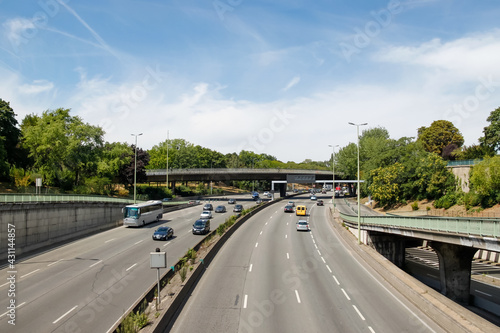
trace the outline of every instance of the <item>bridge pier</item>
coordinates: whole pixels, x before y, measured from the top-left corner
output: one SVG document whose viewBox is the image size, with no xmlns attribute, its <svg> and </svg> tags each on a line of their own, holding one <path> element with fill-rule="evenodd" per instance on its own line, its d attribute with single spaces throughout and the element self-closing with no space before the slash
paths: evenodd
<svg viewBox="0 0 500 333">
<path fill-rule="evenodd" d="M 405 249 L 408 247 L 413 247 L 417 246 L 422 245 L 422 241 L 410 238 L 403 236 L 387 234 L 374 231 L 368 231 L 367 240 L 367 244 L 373 248 L 399 268 L 403 268 L 405 263 Z"/>
<path fill-rule="evenodd" d="M 453 300 L 459 303 L 466 304 L 470 304 L 470 287 L 472 260 L 478 249 L 459 245 L 432 241 L 430 245 L 436 252 L 438 256 L 441 286 L 441 293 Z"/>
</svg>

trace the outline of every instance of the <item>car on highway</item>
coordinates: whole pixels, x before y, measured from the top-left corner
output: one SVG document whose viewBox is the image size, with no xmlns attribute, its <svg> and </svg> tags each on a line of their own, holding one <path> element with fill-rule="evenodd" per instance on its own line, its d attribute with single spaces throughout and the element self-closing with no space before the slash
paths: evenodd
<svg viewBox="0 0 500 333">
<path fill-rule="evenodd" d="M 226 211 L 226 207 L 223 205 L 218 205 L 215 209 L 215 213 L 225 213 Z"/>
<path fill-rule="evenodd" d="M 206 233 L 210 232 L 210 220 L 206 219 L 200 219 L 196 220 L 192 227 L 192 233 L 195 234 L 208 234 Z"/>
<path fill-rule="evenodd" d="M 293 213 L 294 211 L 293 206 L 289 205 L 286 205 L 284 208 L 284 212 L 291 212 Z"/>
<path fill-rule="evenodd" d="M 208 203 L 204 205 L 203 210 L 206 211 L 212 211 L 213 209 L 213 205 L 209 203 Z"/>
<path fill-rule="evenodd" d="M 235 204 L 236 202 L 236 200 L 234 199 L 229 199 L 228 202 L 228 204 Z"/>
<path fill-rule="evenodd" d="M 174 233 L 174 232 L 173 228 L 166 226 L 161 226 L 155 230 L 152 236 L 152 239 L 155 240 L 168 240 L 168 239 L 173 237 Z"/>
<path fill-rule="evenodd" d="M 323 206 L 324 204 L 323 200 L 319 199 L 321 200 L 317 200 L 317 205 L 319 206 Z"/>
<path fill-rule="evenodd" d="M 242 212 L 243 208 L 244 207 L 240 204 L 236 204 L 233 209 L 233 212 Z"/>
<path fill-rule="evenodd" d="M 317 200 L 317 197 L 314 195 L 313 195 L 309 198 L 312 200 Z"/>
<path fill-rule="evenodd" d="M 252 199 L 255 200 L 259 199 L 259 193 L 255 191 L 255 192 L 252 193 Z"/>
<path fill-rule="evenodd" d="M 299 231 L 308 231 L 310 230 L 308 222 L 305 220 L 299 220 L 296 224 L 296 230 Z"/>
<path fill-rule="evenodd" d="M 291 207 L 295 207 L 295 205 L 294 201 L 288 201 L 288 203 L 286 204 L 293 206 Z"/>
<path fill-rule="evenodd" d="M 212 218 L 212 214 L 211 211 L 206 210 L 202 212 L 200 216 L 201 219 L 210 219 Z"/>
</svg>

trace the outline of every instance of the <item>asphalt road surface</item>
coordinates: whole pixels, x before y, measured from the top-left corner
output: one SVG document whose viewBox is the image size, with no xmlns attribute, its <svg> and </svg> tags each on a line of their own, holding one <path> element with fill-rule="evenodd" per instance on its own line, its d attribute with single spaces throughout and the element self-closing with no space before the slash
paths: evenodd
<svg viewBox="0 0 500 333">
<path fill-rule="evenodd" d="M 194 221 L 199 218 L 203 205 L 198 205 L 193 207 L 164 214 L 161 221 L 138 228 L 120 227 L 87 237 L 16 263 L 15 301 L 17 306 L 15 326 L 9 324 L 7 307 L 11 298 L 7 297 L 11 284 L 6 280 L 7 268 L 1 269 L 0 296 L 0 332 L 107 332 L 117 321 L 156 280 L 158 272 L 150 268 L 150 253 L 158 247 L 167 253 L 167 265 L 172 265 L 203 237 L 191 234 L 191 227 Z M 168 241 L 152 241 L 152 233 L 160 224 L 174 228 L 174 238 Z M 225 201 L 220 203 L 227 207 L 228 213 L 215 213 L 211 223 L 212 230 L 233 214 L 231 205 Z M 236 201 L 246 208 L 256 204 L 246 196 L 247 201 Z M 220 202 L 213 202 L 215 207 Z"/>
<path fill-rule="evenodd" d="M 385 283 L 353 253 L 349 249 L 330 225 L 327 216 L 328 205 L 318 206 L 305 195 L 294 199 L 297 204 L 307 204 L 311 232 L 296 232 L 295 222 L 300 218 L 293 213 L 283 213 L 284 204 L 276 204 L 258 213 L 238 229 L 222 248 L 197 285 L 170 330 L 172 332 L 271 332 L 275 333 L 308 332 L 444 332 L 441 328 Z"/>
</svg>

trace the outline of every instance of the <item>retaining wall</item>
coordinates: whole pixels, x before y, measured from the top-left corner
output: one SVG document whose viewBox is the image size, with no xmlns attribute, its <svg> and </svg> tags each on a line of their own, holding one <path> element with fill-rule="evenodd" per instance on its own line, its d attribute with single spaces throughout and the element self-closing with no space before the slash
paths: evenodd
<svg viewBox="0 0 500 333">
<path fill-rule="evenodd" d="M 15 226 L 15 254 L 17 259 L 24 254 L 55 245 L 62 242 L 83 237 L 90 234 L 119 226 L 123 223 L 123 216 L 121 210 L 124 205 L 123 203 L 98 203 L 89 202 L 85 203 L 42 203 L 20 204 L 0 204 L 0 259 L 2 264 L 7 257 L 8 230 Z"/>
</svg>

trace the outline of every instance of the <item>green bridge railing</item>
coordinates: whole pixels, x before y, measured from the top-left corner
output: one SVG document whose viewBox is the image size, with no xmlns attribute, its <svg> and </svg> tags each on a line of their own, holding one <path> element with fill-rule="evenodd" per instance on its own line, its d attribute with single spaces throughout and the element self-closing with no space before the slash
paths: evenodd
<svg viewBox="0 0 500 333">
<path fill-rule="evenodd" d="M 474 218 L 458 217 L 454 218 L 450 217 L 416 217 L 394 216 L 360 216 L 361 229 L 364 226 L 372 226 L 391 227 L 423 230 L 431 232 L 440 232 L 458 234 L 482 236 L 483 237 L 492 237 L 496 238 L 500 237 L 500 219 L 496 218 Z M 358 220 L 357 215 L 347 214 L 340 212 L 340 216 L 343 220 L 356 225 Z"/>
<path fill-rule="evenodd" d="M 0 203 L 17 203 L 52 202 L 104 202 L 127 203 L 132 203 L 134 199 L 128 198 L 118 198 L 105 196 L 87 195 L 77 195 L 55 194 L 0 194 Z"/>
</svg>

